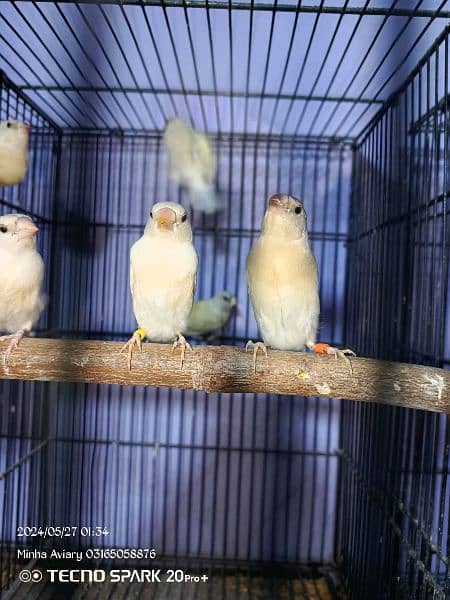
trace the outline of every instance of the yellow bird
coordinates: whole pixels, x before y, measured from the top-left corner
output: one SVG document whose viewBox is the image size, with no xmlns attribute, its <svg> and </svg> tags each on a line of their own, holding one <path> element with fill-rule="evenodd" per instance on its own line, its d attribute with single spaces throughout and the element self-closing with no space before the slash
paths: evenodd
<svg viewBox="0 0 450 600">
<path fill-rule="evenodd" d="M 267 355 L 267 347 L 282 350 L 301 351 L 306 347 L 318 353 L 339 355 L 354 354 L 350 349 L 339 350 L 327 344 L 315 344 L 320 310 L 317 263 L 310 247 L 307 228 L 307 216 L 302 202 L 287 194 L 275 194 L 269 200 L 269 204 L 263 220 L 261 235 L 250 250 L 247 261 L 247 276 L 249 293 L 255 317 L 264 343 L 248 341 L 247 350 L 253 348 L 254 369 L 259 348 Z"/>
</svg>

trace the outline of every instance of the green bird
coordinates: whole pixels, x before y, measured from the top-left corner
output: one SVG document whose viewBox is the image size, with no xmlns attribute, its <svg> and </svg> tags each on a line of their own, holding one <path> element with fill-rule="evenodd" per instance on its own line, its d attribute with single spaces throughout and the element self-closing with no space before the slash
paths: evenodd
<svg viewBox="0 0 450 600">
<path fill-rule="evenodd" d="M 194 302 L 192 309 L 188 318 L 186 326 L 183 332 L 186 335 L 196 338 L 207 338 L 210 340 L 216 338 L 230 318 L 233 311 L 237 304 L 236 298 L 228 292 L 224 291 L 211 298 Z"/>
</svg>

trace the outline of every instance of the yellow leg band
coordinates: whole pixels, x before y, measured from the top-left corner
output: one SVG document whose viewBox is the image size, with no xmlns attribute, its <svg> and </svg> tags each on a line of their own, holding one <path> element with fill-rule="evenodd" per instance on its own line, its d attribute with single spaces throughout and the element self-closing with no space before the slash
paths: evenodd
<svg viewBox="0 0 450 600">
<path fill-rule="evenodd" d="M 146 338 L 146 334 L 147 335 L 145 330 L 141 328 L 135 330 L 134 334 L 138 334 L 142 341 Z"/>
</svg>

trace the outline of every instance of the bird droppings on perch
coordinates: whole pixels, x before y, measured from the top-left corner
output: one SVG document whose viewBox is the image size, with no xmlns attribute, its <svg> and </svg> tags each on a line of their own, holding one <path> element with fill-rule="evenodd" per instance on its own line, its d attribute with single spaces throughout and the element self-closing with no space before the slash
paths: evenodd
<svg viewBox="0 0 450 600">
<path fill-rule="evenodd" d="M 331 394 L 331 390 L 330 386 L 326 383 L 321 383 L 323 384 L 315 384 L 315 387 L 318 393 L 322 395 L 327 395 Z"/>
<path fill-rule="evenodd" d="M 428 372 L 425 376 L 425 380 L 429 383 L 429 387 L 427 393 L 432 396 L 437 393 L 438 399 L 441 400 L 443 392 L 445 388 L 444 378 L 440 375 L 435 373 L 428 374 Z"/>
<path fill-rule="evenodd" d="M 186 354 L 183 370 L 179 368 L 179 356 L 171 354 L 171 344 L 144 344 L 142 352 L 134 357 L 131 371 L 118 353 L 120 342 L 35 339 L 25 338 L 9 360 L 8 371 L 0 360 L 0 379 L 16 379 L 46 381 L 60 381 L 181 388 L 207 392 L 248 393 L 255 392 L 304 396 L 319 396 L 384 403 L 398 406 L 450 413 L 450 371 L 415 365 L 389 362 L 357 357 L 352 359 L 353 377 L 331 356 L 308 353 L 271 350 L 268 358 L 255 374 L 252 354 L 233 346 L 196 346 Z M 0 343 L 0 354 L 6 350 L 7 343 Z"/>
</svg>

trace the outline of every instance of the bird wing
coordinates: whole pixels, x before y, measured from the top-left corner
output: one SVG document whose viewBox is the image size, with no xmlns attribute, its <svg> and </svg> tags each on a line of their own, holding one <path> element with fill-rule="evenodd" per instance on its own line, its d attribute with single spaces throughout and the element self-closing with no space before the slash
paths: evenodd
<svg viewBox="0 0 450 600">
<path fill-rule="evenodd" d="M 211 184 L 214 180 L 216 168 L 216 160 L 211 143 L 207 135 L 202 132 L 193 130 L 192 134 L 193 140 L 192 148 L 193 156 L 193 161 L 198 167 L 205 182 Z"/>
<path fill-rule="evenodd" d="M 136 285 L 135 274 L 132 262 L 130 262 L 130 288 L 132 296 L 134 297 L 135 285 Z"/>
<path fill-rule="evenodd" d="M 170 175 L 171 179 L 179 183 L 186 183 L 190 176 L 193 166 L 193 151 L 192 149 L 194 133 L 190 125 L 179 119 L 172 119 L 167 126 L 164 135 L 164 139 L 169 156 L 170 168 Z"/>
</svg>

